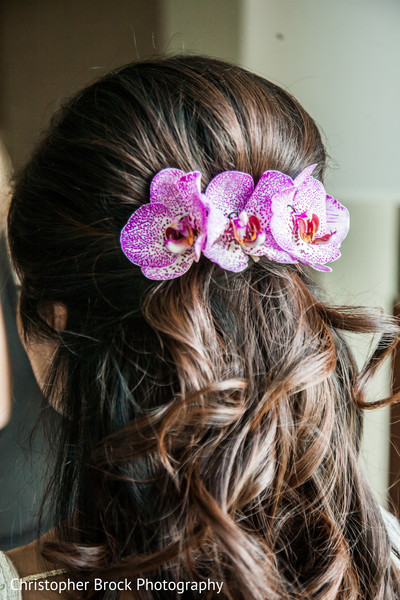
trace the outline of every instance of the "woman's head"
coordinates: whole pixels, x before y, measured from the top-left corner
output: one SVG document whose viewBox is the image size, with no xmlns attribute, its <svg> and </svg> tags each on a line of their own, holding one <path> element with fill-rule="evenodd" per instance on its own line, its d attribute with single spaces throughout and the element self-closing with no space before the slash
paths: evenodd
<svg viewBox="0 0 400 600">
<path fill-rule="evenodd" d="M 308 164 L 317 163 L 317 175 L 321 175 L 325 162 L 325 154 L 318 130 L 310 117 L 290 95 L 264 79 L 224 62 L 200 57 L 177 57 L 166 60 L 133 64 L 112 73 L 76 96 L 55 117 L 51 131 L 28 166 L 15 194 L 9 220 L 10 241 L 15 262 L 23 282 L 21 297 L 22 325 L 27 334 L 48 336 L 55 329 L 46 327 L 53 314 L 66 309 L 71 330 L 97 337 L 97 327 L 116 320 L 120 323 L 139 308 L 143 291 L 149 287 L 138 268 L 125 259 L 119 245 L 120 231 L 133 210 L 148 201 L 149 185 L 154 174 L 166 167 L 177 167 L 185 171 L 200 169 L 204 186 L 218 173 L 231 169 L 246 171 L 257 180 L 267 169 L 278 169 L 294 177 Z M 201 269 L 218 274 L 219 270 L 206 262 Z"/>
<path fill-rule="evenodd" d="M 40 382 L 44 384 L 44 369 L 35 356 L 41 354 L 45 356 L 44 367 L 53 354 L 54 344 L 49 338 L 57 328 L 47 326 L 55 314 L 67 312 L 70 330 L 91 337 L 109 340 L 117 322 L 126 324 L 139 308 L 143 291 L 149 287 L 138 268 L 125 259 L 119 245 L 120 230 L 134 209 L 148 201 L 149 185 L 154 174 L 171 165 L 186 171 L 197 169 L 202 172 L 204 186 L 219 172 L 230 169 L 243 170 L 257 179 L 268 169 L 278 169 L 294 177 L 306 166 L 314 162 L 318 164 L 317 173 L 321 174 L 325 161 L 325 154 L 318 130 L 310 117 L 290 95 L 271 83 L 239 68 L 219 61 L 197 57 L 176 57 L 165 60 L 130 65 L 110 74 L 72 99 L 55 117 L 51 132 L 39 148 L 18 185 L 9 218 L 10 240 L 15 262 L 22 278 L 21 309 L 23 330 L 32 338 L 28 344 Z M 219 270 L 206 262 L 201 268 L 220 277 Z M 34 340 L 39 336 L 47 340 L 40 348 Z M 103 334 L 97 334 L 101 323 Z"/>
<path fill-rule="evenodd" d="M 213 59 L 191 56 L 179 56 L 134 64 L 118 69 L 76 95 L 61 109 L 16 184 L 8 224 L 11 252 L 21 280 L 21 321 L 27 340 L 58 341 L 45 389 L 61 403 L 64 414 L 54 488 L 63 546 L 52 547 L 53 557 L 73 569 L 173 578 L 211 576 L 224 581 L 226 598 L 352 598 L 351 593 L 371 593 L 371 598 L 389 598 L 390 572 L 382 565 L 390 559 L 386 534 L 373 535 L 367 528 L 380 516 L 360 477 L 357 462 L 364 384 L 397 333 L 393 325 L 360 311 L 332 309 L 316 299 L 306 270 L 297 265 L 282 265 L 263 259 L 236 275 L 203 258 L 179 279 L 162 282 L 146 281 L 139 268 L 128 261 L 120 248 L 120 232 L 134 210 L 148 202 L 150 181 L 165 167 L 201 172 L 204 187 L 218 173 L 234 169 L 251 174 L 256 183 L 264 171 L 276 169 L 293 177 L 310 164 L 318 163 L 314 176 L 321 178 L 326 156 L 316 124 L 300 105 L 283 89 L 236 66 Z M 353 331 L 386 333 L 386 339 L 360 379 L 340 329 Z M 50 326 L 57 306 L 68 316 L 64 328 Z M 374 566 L 368 553 L 372 549 L 380 554 L 382 563 Z"/>
<path fill-rule="evenodd" d="M 133 64 L 112 73 L 76 96 L 56 116 L 51 133 L 39 149 L 19 186 L 22 194 L 25 185 L 30 187 L 32 200 L 31 208 L 24 202 L 23 214 L 17 218 L 22 233 L 23 223 L 29 223 L 29 233 L 36 218 L 36 230 L 28 238 L 33 246 L 28 249 L 32 260 L 24 263 L 24 280 L 33 284 L 45 301 L 64 302 L 75 313 L 82 314 L 89 298 L 103 298 L 106 307 L 132 308 L 132 293 L 142 278 L 139 270 L 127 262 L 119 248 L 120 231 L 133 210 L 148 201 L 150 180 L 164 167 L 176 167 L 186 171 L 197 169 L 201 172 L 204 186 L 218 173 L 231 169 L 245 171 L 257 180 L 267 169 L 278 169 L 293 177 L 306 166 L 317 162 L 316 177 L 321 176 L 325 163 L 325 154 L 318 130 L 310 117 L 290 95 L 271 83 L 239 68 L 219 61 L 196 57 L 175 57 L 168 60 Z M 13 237 L 11 228 L 11 241 L 17 265 L 19 244 Z M 11 225 L 20 203 L 15 199 L 10 218 Z M 68 272 L 68 286 L 58 283 Z M 43 263 L 48 267 L 44 280 Z M 36 188 L 39 196 L 34 199 Z"/>
</svg>

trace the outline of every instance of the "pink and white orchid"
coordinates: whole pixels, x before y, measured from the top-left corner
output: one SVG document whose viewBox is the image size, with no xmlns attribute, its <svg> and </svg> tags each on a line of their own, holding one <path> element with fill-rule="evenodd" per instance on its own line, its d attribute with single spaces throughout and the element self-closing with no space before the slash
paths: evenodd
<svg viewBox="0 0 400 600">
<path fill-rule="evenodd" d="M 336 200 L 327 194 L 322 183 L 311 175 L 316 165 L 311 165 L 305 169 L 286 187 L 277 192 L 273 197 L 271 203 L 272 218 L 270 224 L 272 234 L 278 245 L 294 259 L 321 271 L 332 271 L 325 263 L 333 262 L 340 257 L 340 246 L 349 231 L 350 219 L 348 210 Z"/>
<path fill-rule="evenodd" d="M 256 259 L 264 254 L 274 261 L 289 263 L 297 262 L 275 242 L 270 229 L 271 214 L 271 198 L 279 188 L 289 184 L 290 178 L 281 173 L 270 171 L 263 174 L 255 188 L 252 177 L 246 173 L 235 171 L 229 171 L 217 175 L 206 188 L 205 195 L 209 211 L 207 229 L 207 241 L 203 254 L 223 268 L 232 271 L 239 272 L 246 268 L 250 255 Z M 271 173 L 279 175 L 278 177 L 271 177 Z"/>
<path fill-rule="evenodd" d="M 200 172 L 185 173 L 177 169 L 168 168 L 159 172 L 152 180 L 150 190 L 150 203 L 143 205 L 135 211 L 121 232 L 120 242 L 124 254 L 135 264 L 140 266 L 144 275 L 149 279 L 162 280 L 176 278 L 186 272 L 194 261 L 198 261 L 206 240 L 206 210 L 200 190 Z"/>
</svg>

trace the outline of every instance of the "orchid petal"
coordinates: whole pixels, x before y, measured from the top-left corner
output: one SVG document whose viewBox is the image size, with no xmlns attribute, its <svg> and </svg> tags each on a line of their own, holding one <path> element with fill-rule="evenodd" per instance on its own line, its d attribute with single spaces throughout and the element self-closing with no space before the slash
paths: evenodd
<svg viewBox="0 0 400 600">
<path fill-rule="evenodd" d="M 216 241 L 225 231 L 229 224 L 229 219 L 225 216 L 223 212 L 216 208 L 210 206 L 208 215 L 207 220 L 207 234 L 206 249 L 209 249 Z"/>
<path fill-rule="evenodd" d="M 258 182 L 246 206 L 246 212 L 249 214 L 253 212 L 256 208 L 265 204 L 270 205 L 272 197 L 281 190 L 293 186 L 293 181 L 289 176 L 274 170 L 270 170 L 263 173 Z"/>
<path fill-rule="evenodd" d="M 297 188 L 298 187 L 302 184 L 310 177 L 312 172 L 313 172 L 317 165 L 318 164 L 312 164 L 304 169 L 304 170 L 300 172 L 294 180 L 294 184 Z"/>
<path fill-rule="evenodd" d="M 260 178 L 251 197 L 246 205 L 246 210 L 247 214 L 256 214 L 260 221 L 263 231 L 270 232 L 270 223 L 272 216 L 271 202 L 274 195 L 282 189 L 291 188 L 293 196 L 295 192 L 292 179 L 288 176 L 277 171 L 266 171 Z"/>
<path fill-rule="evenodd" d="M 180 177 L 176 184 L 179 191 L 181 201 L 186 207 L 188 216 L 197 232 L 205 232 L 206 228 L 206 204 L 201 193 L 201 173 L 197 171 L 187 173 Z M 196 247 L 200 247 L 198 243 Z M 203 246 L 202 244 L 200 250 L 201 250 Z"/>
<path fill-rule="evenodd" d="M 316 270 L 323 272 L 331 272 L 332 270 L 330 267 L 322 264 L 310 264 L 310 266 Z"/>
<path fill-rule="evenodd" d="M 199 197 L 201 193 L 201 172 L 195 171 L 184 174 L 178 179 L 176 184 L 178 188 L 180 194 L 182 198 L 190 200 L 193 196 Z"/>
<path fill-rule="evenodd" d="M 304 212 L 315 213 L 319 219 L 319 235 L 324 235 L 325 233 L 329 233 L 326 229 L 326 192 L 324 186 L 319 180 L 310 177 L 298 187 L 293 199 L 293 207 L 296 214 L 299 214 Z"/>
<path fill-rule="evenodd" d="M 140 207 L 134 212 L 121 232 L 120 241 L 121 246 L 124 253 L 131 262 L 140 266 L 159 267 L 165 267 L 172 264 L 175 260 L 175 256 L 169 252 L 165 245 L 165 238 L 164 233 L 166 228 L 171 222 L 171 216 L 167 208 L 161 204 L 147 204 Z"/>
<path fill-rule="evenodd" d="M 293 235 L 293 188 L 287 188 L 274 195 L 271 205 L 272 211 L 272 216 L 270 224 L 272 234 L 275 241 L 280 248 L 291 254 L 296 251 L 296 242 Z"/>
<path fill-rule="evenodd" d="M 254 183 L 251 175 L 238 171 L 226 171 L 213 178 L 208 185 L 205 191 L 205 196 L 209 204 L 220 211 L 226 216 L 234 212 L 238 214 L 243 210 L 254 189 Z"/>
<path fill-rule="evenodd" d="M 209 248 L 204 250 L 203 252 L 206 257 L 213 262 L 217 263 L 222 268 L 234 272 L 239 272 L 245 269 L 248 263 L 248 256 L 243 251 L 240 245 L 234 240 L 230 234 L 226 233 L 222 237 Z"/>
<path fill-rule="evenodd" d="M 289 264 L 294 264 L 298 262 L 298 260 L 293 258 L 289 253 L 284 250 L 278 245 L 270 231 L 265 233 L 265 241 L 261 245 L 254 249 L 247 249 L 243 246 L 243 251 L 252 256 L 265 256 L 271 260 L 278 262 Z"/>
<path fill-rule="evenodd" d="M 195 255 L 194 259 L 197 263 L 200 258 L 201 253 L 205 246 L 206 242 L 206 233 L 204 232 L 197 236 L 193 246 Z"/>
<path fill-rule="evenodd" d="M 327 227 L 336 231 L 335 238 L 335 242 L 338 246 L 347 235 L 350 225 L 350 217 L 348 209 L 341 204 L 331 196 L 327 195 L 326 198 L 326 209 Z"/>
<path fill-rule="evenodd" d="M 181 178 L 185 177 L 185 173 L 177 169 L 170 168 L 160 171 L 153 179 L 150 188 L 150 203 L 160 203 L 166 206 L 170 212 L 171 216 L 176 220 L 181 219 L 192 212 L 192 200 L 186 195 L 183 197 L 179 188 L 179 182 Z"/>
<path fill-rule="evenodd" d="M 161 268 L 149 267 L 143 267 L 142 270 L 143 274 L 148 278 L 154 280 L 168 280 L 176 278 L 188 271 L 192 264 L 194 259 L 194 252 L 192 248 L 182 254 L 174 255 L 175 260 L 173 264 Z"/>
<path fill-rule="evenodd" d="M 177 183 L 180 178 L 184 176 L 184 172 L 178 169 L 172 168 L 166 168 L 157 173 L 152 180 L 150 187 L 150 203 L 161 203 L 168 207 L 172 204 L 174 207 L 176 202 L 179 202 L 180 195 L 177 187 Z"/>
<path fill-rule="evenodd" d="M 323 245 L 313 244 L 300 244 L 296 251 L 296 255 L 293 251 L 292 255 L 299 259 L 302 262 L 307 262 L 312 265 L 317 264 L 323 264 L 337 260 L 341 254 L 339 249 L 331 239 L 330 241 Z"/>
</svg>

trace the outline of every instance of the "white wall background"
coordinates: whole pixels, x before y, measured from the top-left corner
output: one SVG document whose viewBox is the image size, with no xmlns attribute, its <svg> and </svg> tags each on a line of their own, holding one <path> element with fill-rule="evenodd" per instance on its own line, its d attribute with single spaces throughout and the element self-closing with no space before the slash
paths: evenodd
<svg viewBox="0 0 400 600">
<path fill-rule="evenodd" d="M 255 0 L 244 0 L 242 4 L 242 22 L 240 50 L 240 63 L 282 84 L 296 96 L 321 127 L 326 136 L 328 150 L 332 157 L 335 169 L 328 178 L 331 191 L 339 196 L 358 201 L 400 201 L 398 182 L 400 125 L 398 115 L 400 96 L 400 2 L 396 0 Z"/>
<path fill-rule="evenodd" d="M 181 52 L 186 51 L 218 57 L 233 61 L 239 61 L 240 34 L 242 11 L 242 0 L 162 0 L 162 38 L 160 49 L 167 52 Z"/>
<path fill-rule="evenodd" d="M 343 245 L 343 257 L 333 265 L 333 273 L 321 276 L 321 281 L 328 291 L 332 301 L 379 306 L 391 312 L 393 300 L 397 297 L 398 249 L 398 205 L 400 201 L 398 178 L 400 157 L 400 0 L 221 0 L 164 0 L 165 45 L 169 51 L 189 50 L 236 61 L 283 86 L 295 95 L 320 126 L 331 158 L 325 184 L 329 192 L 350 208 L 352 224 L 350 233 Z M 386 503 L 388 481 L 389 427 L 389 409 L 366 413 L 362 455 L 365 472 L 381 504 Z M 376 380 L 370 399 L 385 396 L 389 391 L 390 381 L 388 366 Z M 356 344 L 355 351 L 361 361 L 368 349 L 368 340 Z"/>
</svg>

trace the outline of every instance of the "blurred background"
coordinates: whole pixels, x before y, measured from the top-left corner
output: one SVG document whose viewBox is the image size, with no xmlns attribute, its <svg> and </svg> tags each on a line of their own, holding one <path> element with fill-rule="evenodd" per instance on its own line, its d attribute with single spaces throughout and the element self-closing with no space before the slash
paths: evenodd
<svg viewBox="0 0 400 600">
<path fill-rule="evenodd" d="M 0 0 L 0 137 L 4 145 L 5 164 L 17 169 L 23 164 L 51 115 L 63 98 L 119 65 L 154 54 L 192 52 L 220 57 L 239 64 L 274 81 L 294 94 L 320 126 L 330 157 L 330 168 L 325 181 L 327 191 L 350 209 L 352 226 L 343 246 L 343 255 L 333 266 L 333 272 L 319 277 L 332 302 L 380 306 L 391 313 L 399 293 L 399 221 L 400 192 L 397 180 L 400 162 L 400 120 L 398 112 L 400 96 L 400 1 L 394 0 L 168 0 Z M 12 527 L 13 534 L 7 543 L 15 546 L 34 521 L 21 523 L 29 502 L 26 490 L 40 488 L 42 465 L 40 455 L 29 468 L 22 457 L 14 464 L 6 452 L 12 442 L 15 453 L 22 452 L 22 445 L 12 441 L 21 433 L 21 407 L 28 401 L 39 407 L 38 394 L 22 352 L 9 341 L 12 366 L 13 410 L 8 424 L 0 433 L 0 482 L 2 494 L 6 488 L 11 498 L 0 505 L 0 544 Z M 400 465 L 397 454 L 400 414 L 388 408 L 366 413 L 362 457 L 364 470 L 381 504 L 387 506 L 389 485 L 394 503 L 399 503 L 398 487 L 392 486 L 400 474 Z M 389 364 L 377 377 L 370 400 L 386 397 L 391 387 L 391 368 Z M 368 355 L 371 339 L 353 346 L 360 363 Z M 12 300 L 4 300 L 6 275 L 2 274 L 3 306 Z M 8 324 L 8 336 L 13 337 L 15 333 Z M 31 383 L 21 386 L 25 376 Z M 6 320 L 13 320 L 10 311 Z M 0 251 L 6 259 L 4 246 Z"/>
</svg>

